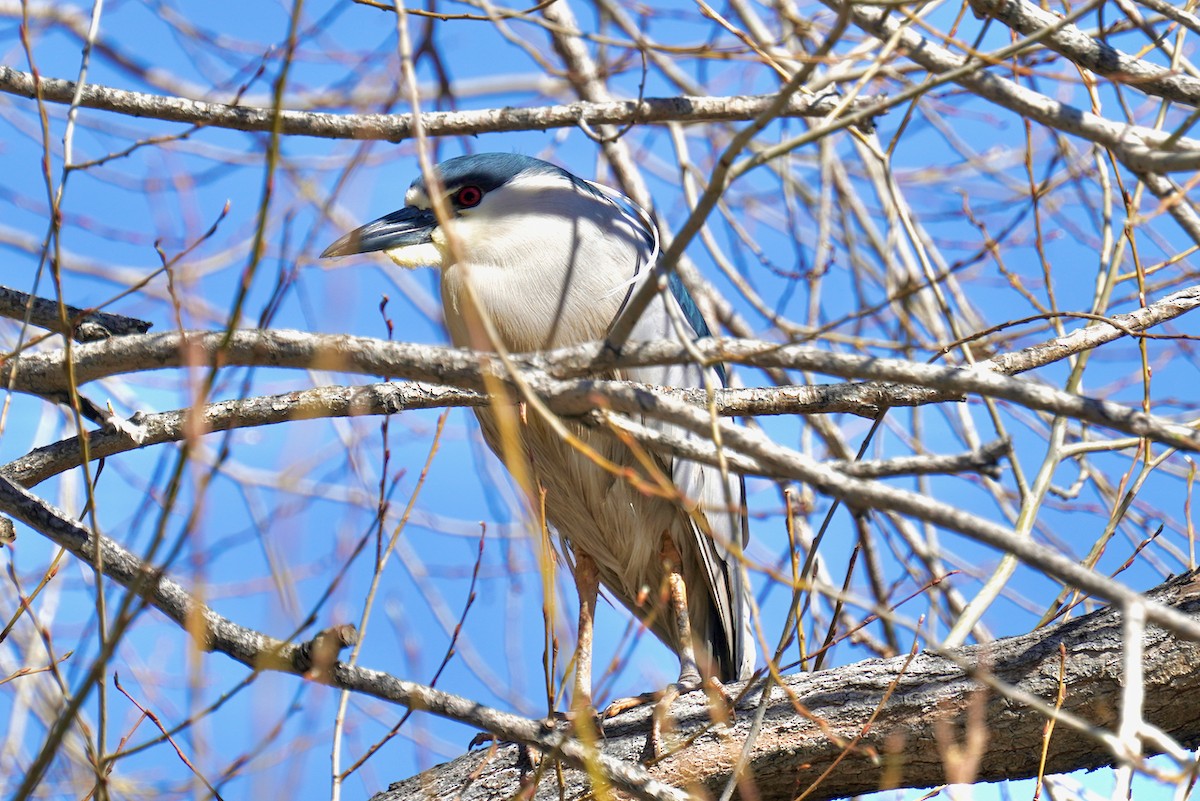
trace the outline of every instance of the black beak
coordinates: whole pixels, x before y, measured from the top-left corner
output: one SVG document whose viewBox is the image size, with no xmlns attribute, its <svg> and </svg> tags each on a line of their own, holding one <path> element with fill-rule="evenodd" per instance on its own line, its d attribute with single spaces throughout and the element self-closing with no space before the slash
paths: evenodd
<svg viewBox="0 0 1200 801">
<path fill-rule="evenodd" d="M 437 220 L 432 210 L 407 206 L 348 233 L 326 248 L 321 254 L 322 258 L 388 250 L 432 242 L 432 233 L 437 225 Z"/>
</svg>

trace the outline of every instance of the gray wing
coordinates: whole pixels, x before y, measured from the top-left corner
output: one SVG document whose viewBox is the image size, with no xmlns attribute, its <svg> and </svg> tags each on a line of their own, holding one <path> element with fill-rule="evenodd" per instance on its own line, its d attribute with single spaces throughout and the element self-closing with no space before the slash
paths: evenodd
<svg viewBox="0 0 1200 801">
<path fill-rule="evenodd" d="M 662 456 L 677 489 L 696 506 L 704 525 L 688 515 L 686 524 L 688 543 L 681 543 L 681 556 L 695 568 L 686 572 L 698 573 L 703 579 L 705 593 L 699 594 L 694 580 L 688 580 L 689 609 L 694 635 L 708 646 L 723 680 L 747 679 L 754 669 L 755 649 L 751 629 L 749 591 L 745 572 L 728 546 L 736 543 L 738 552 L 748 543 L 744 480 L 735 474 L 722 477 L 718 468 L 687 460 Z M 654 340 L 683 337 L 694 339 L 710 336 L 709 328 L 679 277 L 673 272 L 668 279 L 668 291 L 659 293 L 635 325 L 630 338 L 634 340 Z M 599 184 L 586 183 L 610 201 L 625 221 L 641 234 L 644 248 L 632 276 L 618 278 L 627 289 L 617 319 L 642 282 L 656 279 L 655 266 L 660 255 L 657 229 L 649 215 L 622 195 Z M 725 369 L 688 364 L 634 368 L 622 371 L 624 378 L 653 385 L 683 387 L 724 386 L 726 379 Z M 653 418 L 641 421 L 649 427 L 684 438 L 699 439 L 699 435 Z"/>
<path fill-rule="evenodd" d="M 688 517 L 693 557 L 706 585 L 702 596 L 689 580 L 688 593 L 694 635 L 708 647 L 719 666 L 721 680 L 747 679 L 753 669 L 755 657 L 746 574 L 728 546 L 736 543 L 737 552 L 748 543 L 744 482 L 737 474 L 722 478 L 719 468 L 684 459 L 662 457 L 677 488 L 696 506 L 704 522 Z M 673 280 L 669 292 L 660 293 L 635 327 L 631 339 L 638 340 L 677 338 L 681 333 L 696 338 L 710 333 L 678 278 Z M 623 371 L 628 379 L 653 385 L 682 387 L 704 387 L 706 378 L 715 387 L 724 385 L 725 369 L 688 364 L 633 368 Z M 700 435 L 656 419 L 646 419 L 643 424 L 675 436 L 699 440 Z M 686 563 L 689 556 L 681 552 Z"/>
</svg>

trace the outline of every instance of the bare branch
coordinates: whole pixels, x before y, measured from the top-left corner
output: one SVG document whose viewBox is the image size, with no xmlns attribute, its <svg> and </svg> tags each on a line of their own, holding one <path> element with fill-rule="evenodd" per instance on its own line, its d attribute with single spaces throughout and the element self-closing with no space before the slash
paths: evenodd
<svg viewBox="0 0 1200 801">
<path fill-rule="evenodd" d="M 216 402 L 202 406 L 202 423 L 198 426 L 190 420 L 196 409 L 183 409 L 154 414 L 137 413 L 129 423 L 138 429 L 138 438 L 134 441 L 125 430 L 107 427 L 87 434 L 87 452 L 92 461 L 150 445 L 181 441 L 201 430 L 210 432 L 277 424 L 297 420 L 391 414 L 404 410 L 481 405 L 487 402 L 486 396 L 472 391 L 436 385 L 385 383 L 350 387 L 340 386 L 321 387 L 276 395 Z M 34 450 L 0 468 L 0 473 L 22 486 L 31 487 L 51 477 L 81 464 L 82 451 L 78 437 L 72 437 Z"/>
<path fill-rule="evenodd" d="M 1109 322 L 1097 322 L 1079 328 L 1063 337 L 1058 337 L 1013 353 L 999 355 L 979 364 L 1005 374 L 1017 374 L 1050 364 L 1072 355 L 1096 348 L 1101 345 L 1153 327 L 1200 307 L 1200 285 L 1194 285 L 1171 294 L 1153 303 L 1128 313 L 1112 315 Z"/>
<path fill-rule="evenodd" d="M 999 460 L 1010 445 L 1007 441 L 999 440 L 968 453 L 952 455 L 926 455 L 876 460 L 856 461 L 840 460 L 828 462 L 826 466 L 855 477 L 873 479 L 897 476 L 943 474 L 955 475 L 972 472 L 984 473 L 995 477 L 999 475 Z M 792 471 L 779 471 L 773 462 L 742 453 L 727 446 L 719 451 L 710 441 L 693 438 L 685 438 L 638 423 L 624 416 L 600 412 L 600 419 L 606 424 L 619 429 L 653 450 L 698 462 L 720 466 L 725 459 L 731 469 L 743 474 L 785 479 L 794 478 Z"/>
<path fill-rule="evenodd" d="M 1110 150 L 1121 162 L 1134 171 L 1160 173 L 1200 170 L 1200 142 L 1141 126 L 1118 123 L 1053 99 L 988 71 L 989 65 L 976 60 L 979 68 L 963 71 L 963 67 L 972 63 L 972 57 L 962 58 L 904 24 L 885 8 L 858 4 L 845 4 L 837 0 L 822 0 L 826 5 L 835 10 L 847 9 L 857 25 L 882 40 L 897 39 L 908 57 L 935 75 L 957 71 L 953 80 L 976 95 L 1050 128 L 1080 137 Z"/>
<path fill-rule="evenodd" d="M 84 564 L 93 565 L 93 554 L 100 550 L 105 575 L 144 599 L 186 631 L 195 631 L 198 622 L 202 623 L 201 649 L 223 653 L 252 669 L 295 673 L 304 661 L 304 646 L 275 639 L 226 619 L 192 597 L 180 584 L 150 568 L 113 540 L 95 535 L 43 500 L 0 475 L 0 509 L 66 548 Z M 560 756 L 568 765 L 601 767 L 610 783 L 646 801 L 684 801 L 687 795 L 647 775 L 641 767 L 595 753 L 565 733 L 547 729 L 540 722 L 492 709 L 468 699 L 376 671 L 339 663 L 333 670 L 319 672 L 309 678 L 477 726 L 515 742 L 522 742 Z"/>
<path fill-rule="evenodd" d="M 509 107 L 459 112 L 422 112 L 421 123 L 427 136 L 473 135 L 494 132 L 574 127 L 581 123 L 604 124 L 731 121 L 753 119 L 774 102 L 773 96 L 647 98 L 640 101 L 585 102 L 525 109 Z M 82 91 L 79 106 L 122 114 L 234 130 L 268 132 L 275 128 L 271 109 L 221 104 L 117 89 L 89 83 Z M 279 134 L 345 139 L 401 141 L 412 137 L 412 114 L 336 114 L 282 110 L 278 127 Z M 779 116 L 825 116 L 839 105 L 835 95 L 816 97 L 794 97 L 786 105 Z M 0 91 L 28 98 L 35 97 L 35 81 L 30 74 L 0 65 Z M 42 77 L 39 88 L 45 101 L 68 104 L 76 91 L 74 82 Z M 855 109 L 871 108 L 876 99 L 862 97 L 855 102 Z"/>
<path fill-rule="evenodd" d="M 972 0 L 971 5 L 979 16 L 995 18 L 1022 35 L 1031 36 L 1049 27 L 1052 32 L 1040 39 L 1042 44 L 1082 67 L 1143 92 L 1194 107 L 1200 106 L 1200 80 L 1129 55 L 1089 36 L 1073 24 L 1063 24 L 1061 18 L 1024 0 Z"/>
<path fill-rule="evenodd" d="M 948 393 L 971 393 L 1008 400 L 1026 407 L 1100 425 L 1188 450 L 1200 450 L 1200 434 L 1186 427 L 1116 403 L 1082 396 L 975 367 L 967 369 L 832 352 L 812 347 L 747 340 L 723 342 L 704 340 L 685 347 L 670 341 L 628 344 L 620 356 L 597 343 L 517 359 L 528 371 L 526 381 L 541 383 L 549 396 L 566 393 L 569 389 L 539 381 L 539 373 L 548 378 L 590 374 L 620 367 L 686 363 L 697 353 L 709 363 L 730 362 L 760 367 L 810 371 L 847 378 L 858 378 L 917 385 Z M 80 385 L 108 376 L 143 370 L 181 366 L 198 353 L 210 364 L 304 368 L 319 364 L 348 372 L 392 376 L 418 381 L 441 382 L 483 392 L 486 355 L 450 348 L 390 342 L 359 337 L 308 334 L 296 331 L 270 331 L 238 331 L 230 335 L 198 332 L 130 336 L 98 343 L 86 343 L 74 349 L 73 376 Z M 0 366 L 0 381 L 9 382 L 13 390 L 52 397 L 66 389 L 65 353 L 60 350 L 24 356 L 14 378 L 12 362 Z M 579 409 L 559 406 L 562 413 L 581 413 L 589 408 L 586 395 L 577 393 Z M 487 368 L 502 380 L 508 380 L 500 363 Z M 599 383 L 595 386 L 609 392 L 609 384 Z"/>
<path fill-rule="evenodd" d="M 69 330 L 64 331 L 60 320 L 58 303 L 52 300 L 30 296 L 26 293 L 0 286 L 0 317 L 23 321 L 28 317 L 30 325 L 58 333 L 66 333 L 79 342 L 97 341 L 108 337 L 147 332 L 152 327 L 152 323 L 124 316 L 92 310 L 87 310 L 67 305 L 65 309 Z"/>
</svg>

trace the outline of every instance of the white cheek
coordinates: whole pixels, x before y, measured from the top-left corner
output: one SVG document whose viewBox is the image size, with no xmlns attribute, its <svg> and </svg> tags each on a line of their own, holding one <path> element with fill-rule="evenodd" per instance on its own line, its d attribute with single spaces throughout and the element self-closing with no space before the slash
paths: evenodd
<svg viewBox="0 0 1200 801">
<path fill-rule="evenodd" d="M 460 218 L 455 218 L 442 223 L 432 231 L 432 243 L 444 257 L 445 261 L 439 261 L 438 265 L 447 265 L 452 261 L 451 254 L 455 254 L 460 258 L 469 258 L 469 250 L 465 247 L 470 240 L 469 236 L 470 232 L 467 221 Z"/>
<path fill-rule="evenodd" d="M 440 267 L 443 262 L 443 251 L 434 241 L 388 250 L 384 252 L 394 263 L 404 268 L 409 269 L 427 266 Z"/>
</svg>

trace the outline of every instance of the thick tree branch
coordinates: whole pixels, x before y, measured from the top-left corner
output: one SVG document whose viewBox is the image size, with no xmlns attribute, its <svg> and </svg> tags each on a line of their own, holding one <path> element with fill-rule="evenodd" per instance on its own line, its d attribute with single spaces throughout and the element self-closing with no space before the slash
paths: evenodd
<svg viewBox="0 0 1200 801">
<path fill-rule="evenodd" d="M 1066 697 L 1047 748 L 1045 774 L 1103 766 L 1118 761 L 1111 750 L 1123 691 L 1121 614 L 1108 608 L 1059 626 L 945 653 L 866 661 L 831 670 L 786 677 L 784 688 L 773 688 L 745 781 L 766 801 L 836 799 L 893 787 L 925 787 L 948 782 L 945 754 L 950 736 L 961 742 L 973 705 L 982 705 L 986 748 L 976 780 L 996 780 L 1038 775 L 1045 723 L 1062 683 Z M 730 771 L 748 735 L 762 691 L 754 689 L 738 703 L 739 714 L 731 728 L 712 728 L 704 693 L 686 695 L 672 707 L 679 742 L 696 739 L 649 770 L 665 782 L 703 785 L 714 797 L 730 779 Z M 1194 670 L 1200 647 L 1152 628 L 1145 633 L 1145 720 L 1188 746 L 1200 739 L 1200 673 Z M 522 784 L 514 747 L 471 753 L 395 785 L 371 801 L 453 798 L 475 801 L 516 797 Z M 601 748 L 616 759 L 635 761 L 642 752 L 651 711 L 639 709 L 606 726 Z M 529 797 L 545 801 L 585 798 L 592 788 L 585 773 L 567 769 L 562 789 L 550 770 Z M 1200 583 L 1193 574 L 1168 583 L 1150 595 L 1188 615 L 1200 614 Z"/>
</svg>

